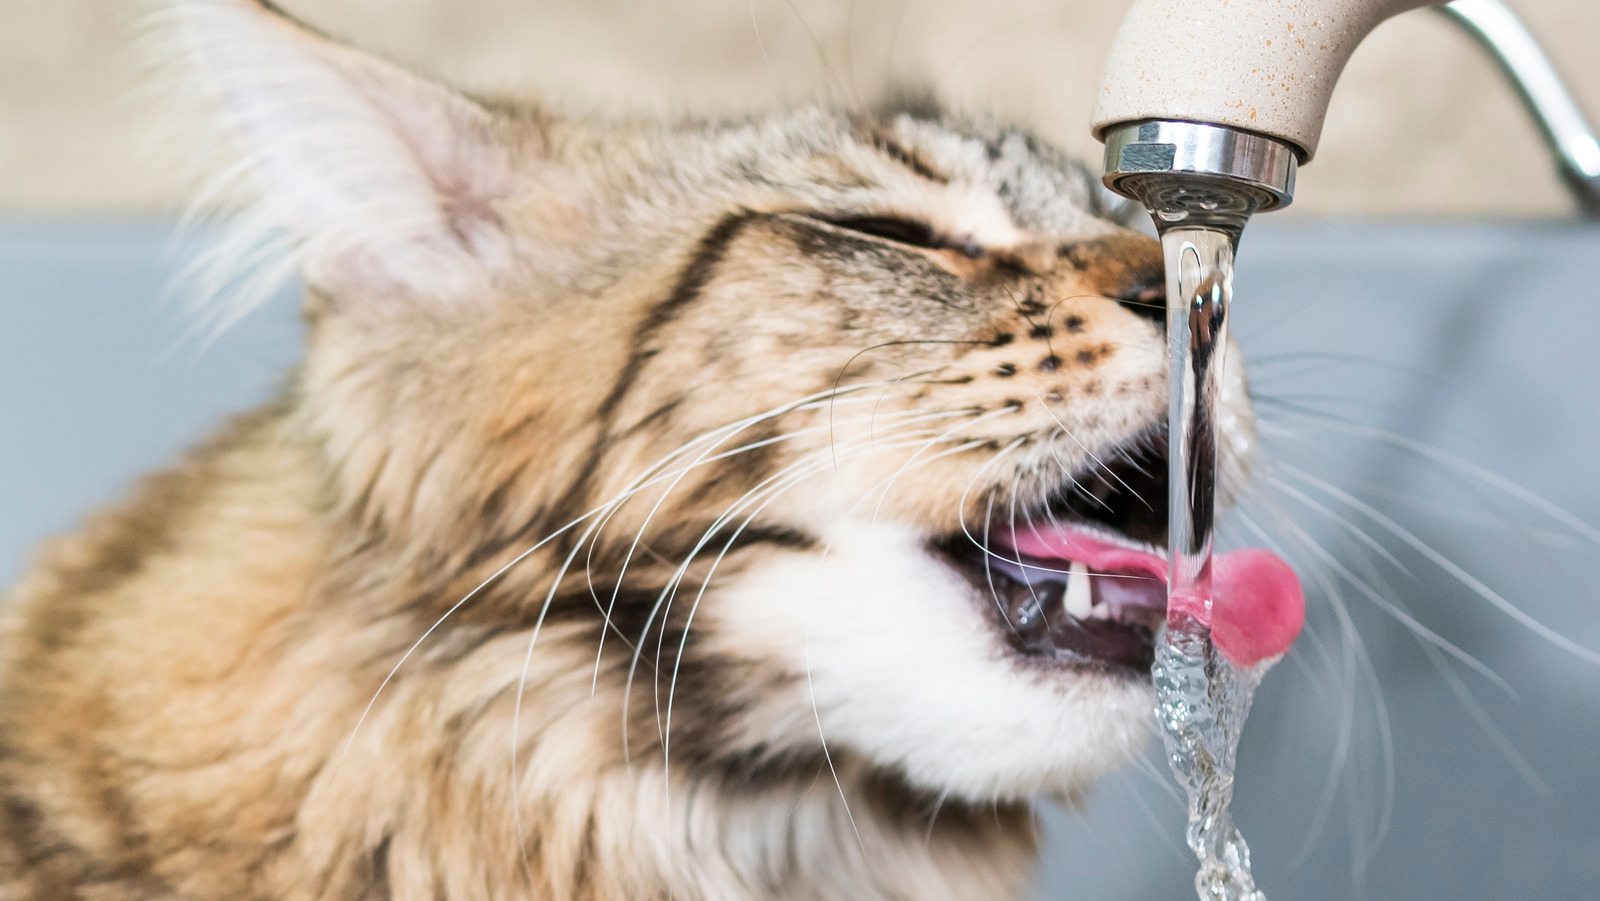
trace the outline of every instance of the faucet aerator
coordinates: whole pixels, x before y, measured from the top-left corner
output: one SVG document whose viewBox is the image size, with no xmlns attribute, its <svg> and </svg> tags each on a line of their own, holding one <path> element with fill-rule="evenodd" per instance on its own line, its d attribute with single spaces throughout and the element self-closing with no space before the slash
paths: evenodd
<svg viewBox="0 0 1600 901">
<path fill-rule="evenodd" d="M 1236 238 L 1251 214 L 1287 207 L 1292 201 L 1300 151 L 1282 140 L 1226 126 L 1183 121 L 1146 121 L 1114 127 L 1105 134 L 1104 184 L 1113 191 L 1141 202 L 1151 213 L 1159 230 L 1176 223 L 1211 227 L 1231 233 Z"/>
</svg>

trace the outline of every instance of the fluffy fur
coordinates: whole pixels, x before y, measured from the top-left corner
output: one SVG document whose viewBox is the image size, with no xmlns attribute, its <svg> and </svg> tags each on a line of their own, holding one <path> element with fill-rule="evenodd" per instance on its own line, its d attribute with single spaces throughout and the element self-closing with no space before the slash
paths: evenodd
<svg viewBox="0 0 1600 901">
<path fill-rule="evenodd" d="M 13 593 L 0 699 L 0 895 L 44 899 L 971 899 L 1016 897 L 1031 877 L 1031 799 L 1072 793 L 1138 751 L 1148 731 L 1150 689 L 1139 678 L 1027 659 L 1008 649 L 989 596 L 936 553 L 936 541 L 1016 515 L 1154 432 L 1167 404 L 1159 247 L 1108 220 L 1086 173 L 1020 131 L 949 120 L 805 110 L 729 123 L 579 122 L 520 100 L 468 98 L 319 36 L 263 4 L 191 0 L 175 7 L 178 27 L 258 198 L 250 215 L 282 232 L 306 285 L 307 355 L 277 402 L 236 422 L 124 503 L 54 544 Z M 1251 442 L 1244 383 L 1229 381 L 1234 477 Z"/>
</svg>

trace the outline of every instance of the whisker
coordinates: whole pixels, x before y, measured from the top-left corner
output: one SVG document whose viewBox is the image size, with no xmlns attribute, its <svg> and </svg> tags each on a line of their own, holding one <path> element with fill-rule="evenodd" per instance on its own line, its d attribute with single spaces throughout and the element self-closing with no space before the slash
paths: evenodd
<svg viewBox="0 0 1600 901">
<path fill-rule="evenodd" d="M 1291 868 L 1300 865 L 1315 848 L 1334 806 L 1337 790 L 1344 776 L 1353 738 L 1355 707 L 1354 685 L 1350 681 L 1354 674 L 1363 669 L 1358 659 L 1365 659 L 1365 652 L 1353 622 L 1337 588 L 1322 568 L 1311 568 L 1310 574 L 1322 587 L 1338 620 L 1345 650 L 1343 670 L 1334 669 L 1325 649 L 1316 643 L 1332 673 L 1344 673 L 1345 690 L 1339 693 L 1339 715 L 1335 743 L 1319 802 L 1307 831 L 1307 836 L 1289 864 Z M 1239 516 L 1264 544 L 1283 556 L 1283 549 L 1251 517 L 1241 512 Z M 1302 546 L 1314 547 L 1315 543 L 1304 530 L 1286 518 L 1282 524 Z M 1374 680 L 1373 687 L 1379 710 L 1383 710 L 1381 692 Z M 1386 770 L 1386 780 L 1392 784 L 1393 772 L 1391 767 Z"/>
<path fill-rule="evenodd" d="M 1551 795 L 1551 789 L 1537 773 L 1530 762 L 1517 750 L 1508 737 L 1493 721 L 1489 714 L 1472 694 L 1470 690 L 1434 647 L 1423 645 L 1423 649 L 1452 691 L 1474 721 L 1528 786 L 1542 799 L 1548 799 Z"/>
<path fill-rule="evenodd" d="M 803 659 L 808 691 L 819 738 L 825 760 L 841 800 L 842 805 L 856 839 L 858 847 L 865 858 L 867 853 L 861 834 L 849 805 L 848 800 L 831 753 L 826 740 L 817 702 L 810 661 L 809 619 L 807 619 L 807 627 L 802 636 Z"/>
<path fill-rule="evenodd" d="M 810 41 L 827 78 L 840 92 L 848 106 L 858 110 L 864 107 L 860 98 L 847 88 L 834 68 L 823 43 L 813 30 L 794 0 L 785 0 L 787 7 Z"/>
<path fill-rule="evenodd" d="M 898 476 L 932 464 L 944 458 L 984 447 L 989 443 L 988 439 L 970 439 L 963 443 L 926 459 L 904 466 L 894 475 L 879 483 L 883 485 L 879 501 L 879 510 L 888 493 Z M 913 456 L 918 456 L 926 451 L 937 441 L 954 440 L 945 435 L 924 443 Z M 872 521 L 876 521 L 878 509 L 875 509 Z"/>
<path fill-rule="evenodd" d="M 999 451 L 970 477 L 958 501 L 957 508 L 957 516 L 963 535 L 984 553 L 986 561 L 992 553 L 988 539 L 989 519 L 985 523 L 984 539 L 981 543 L 973 536 L 964 516 L 971 489 L 989 468 L 997 464 L 1026 441 L 1026 437 L 1018 437 Z M 992 488 L 990 502 L 990 517 L 992 517 Z"/>
<path fill-rule="evenodd" d="M 1376 509 L 1321 479 L 1300 471 L 1285 469 L 1295 478 L 1307 483 L 1351 507 L 1412 548 L 1481 598 L 1489 602 L 1509 617 L 1548 642 L 1589 663 L 1600 665 L 1600 653 L 1567 638 L 1526 613 L 1489 587 L 1446 556 Z"/>
<path fill-rule="evenodd" d="M 901 0 L 894 17 L 889 31 L 888 48 L 886 56 L 883 84 L 892 86 L 895 82 L 894 61 L 904 15 L 907 8 L 910 4 L 910 0 Z"/>
<path fill-rule="evenodd" d="M 513 820 L 524 865 L 528 866 L 525 835 L 520 814 L 520 805 L 515 802 L 518 769 L 517 754 L 520 741 L 520 715 L 533 653 L 540 631 L 558 590 L 579 550 L 596 534 L 600 523 L 590 526 L 569 553 L 554 577 L 530 635 L 513 703 L 513 714 L 511 727 L 510 778 Z M 684 470 L 691 469 L 724 441 L 755 424 L 794 409 L 826 399 L 831 401 L 837 394 L 861 390 L 861 385 L 842 390 L 836 386 L 833 390 L 815 394 L 711 432 L 710 437 L 726 432 Z M 601 632 L 601 643 L 611 626 L 609 610 Z M 626 497 L 609 502 L 606 506 L 622 503 L 636 491 L 625 492 Z M 667 494 L 684 477 L 680 473 L 667 489 Z M 686 444 L 691 447 L 703 440 L 697 437 Z M 667 456 L 672 457 L 681 452 L 681 448 Z M 630 559 L 638 541 L 629 550 Z"/>
<path fill-rule="evenodd" d="M 1010 407 L 1002 407 L 987 413 L 981 414 L 966 422 L 958 424 L 935 439 L 931 440 L 922 448 L 910 456 L 902 466 L 887 479 L 874 510 L 872 518 L 875 522 L 888 493 L 897 478 L 906 472 L 923 452 L 934 445 L 938 440 L 962 429 L 971 427 L 996 417 L 1014 412 Z"/>
<path fill-rule="evenodd" d="M 987 498 L 985 518 L 984 522 L 983 559 L 985 576 L 989 593 L 997 611 L 1015 635 L 1017 629 L 1011 622 L 994 581 L 993 569 L 989 552 L 990 542 L 990 532 L 993 515 L 994 489 L 992 488 L 986 493 Z"/>
<path fill-rule="evenodd" d="M 933 372 L 935 370 L 923 370 L 897 379 L 884 387 L 873 407 L 872 418 L 869 424 L 869 436 L 875 433 L 876 418 L 878 409 L 890 390 L 905 381 Z"/>
<path fill-rule="evenodd" d="M 663 750 L 664 763 L 668 755 L 672 711 L 678 677 L 692 622 L 715 571 L 742 532 L 766 506 L 784 490 L 804 480 L 811 472 L 801 472 L 799 477 L 790 477 L 788 484 L 777 487 L 744 520 L 725 543 L 701 584 L 686 619 L 674 662 L 673 673 L 669 684 Z M 864 856 L 866 851 L 836 769 L 824 735 L 810 674 L 808 632 L 805 646 L 805 664 L 807 682 L 824 757 L 833 778 L 846 813 Z M 714 526 L 707 534 L 714 534 L 718 527 Z"/>
<path fill-rule="evenodd" d="M 1040 395 L 1035 395 L 1041 405 L 1063 433 L 1082 449 L 1100 468 L 1114 479 L 1137 500 L 1154 513 L 1154 508 L 1142 495 L 1131 487 L 1106 464 L 1074 435 L 1064 424 Z"/>
<path fill-rule="evenodd" d="M 1150 783 L 1161 789 L 1165 797 L 1173 804 L 1175 809 L 1182 809 L 1185 801 L 1173 783 L 1170 773 L 1164 772 L 1159 768 L 1144 754 L 1134 758 L 1132 762 L 1133 769 L 1140 775 L 1148 779 Z"/>
<path fill-rule="evenodd" d="M 481 582 L 449 608 L 412 643 L 385 677 L 364 709 L 346 742 L 340 757 L 341 761 L 347 755 L 362 726 L 385 689 L 402 667 L 422 644 L 452 615 L 515 566 L 551 541 L 587 520 L 626 500 L 634 492 L 626 490 L 622 495 L 583 514 L 540 540 L 505 564 Z M 525 687 L 526 669 L 525 664 L 513 718 L 512 785 L 515 792 L 515 736 L 519 731 L 517 724 L 520 712 L 521 691 Z M 641 479 L 682 451 L 682 447 L 660 459 L 640 475 Z M 537 622 L 542 625 L 545 613 L 561 579 L 559 574 Z M 594 530 L 592 524 L 574 548 L 574 554 Z M 518 823 L 519 843 L 521 839 L 520 812 L 514 809 L 513 814 Z M 531 660 L 532 645 L 537 636 L 538 628 L 536 624 L 528 655 Z M 567 563 L 572 559 L 570 554 Z"/>
<path fill-rule="evenodd" d="M 812 432 L 820 431 L 827 426 L 810 426 L 736 447 L 707 457 L 703 455 L 681 469 L 671 471 L 665 475 L 686 475 L 690 470 L 744 453 L 782 443 Z M 603 604 L 593 590 L 592 560 L 597 546 L 596 541 L 588 541 L 589 551 L 585 561 L 585 575 L 589 585 L 591 597 L 595 600 L 596 608 L 605 615 L 606 632 L 615 634 L 630 647 L 634 647 L 633 642 L 612 626 L 610 620 L 617 594 L 613 592 L 612 605 Z M 613 505 L 596 530 L 597 535 L 621 508 L 621 504 Z M 600 654 L 601 649 L 597 653 L 596 667 L 591 687 L 591 695 L 596 690 L 600 664 Z M 905 411 L 889 415 L 894 416 L 908 415 Z M 864 418 L 845 422 L 861 422 Z M 640 529 L 639 538 L 643 536 L 643 528 Z M 852 399 L 860 402 L 866 399 Z M 675 478 L 673 486 L 678 484 Z M 649 548 L 643 548 L 647 553 Z"/>
<path fill-rule="evenodd" d="M 1078 480 L 1076 475 L 1055 450 L 1055 440 L 1063 435 L 1071 436 L 1063 429 L 1051 435 L 1052 442 L 1049 448 L 1049 456 L 1074 490 L 1085 498 L 1109 512 L 1113 510 L 1110 505 L 1083 486 Z M 1052 522 L 1059 526 L 1059 522 L 1055 520 L 1052 513 Z"/>
<path fill-rule="evenodd" d="M 1456 455 L 1387 430 L 1352 422 L 1336 417 L 1300 411 L 1289 411 L 1294 415 L 1325 428 L 1367 438 L 1405 450 L 1480 481 L 1516 499 L 1560 523 L 1596 545 L 1600 545 L 1600 530 L 1573 514 L 1532 491 L 1506 478 Z"/>
<path fill-rule="evenodd" d="M 669 585 L 670 594 L 664 590 L 664 601 L 669 606 L 689 566 L 698 553 L 720 529 L 751 502 L 760 498 L 760 503 L 728 539 L 701 584 L 686 619 L 678 646 L 668 692 L 665 720 L 661 733 L 664 767 L 670 761 L 670 728 L 677 681 L 692 622 L 716 569 L 750 522 L 781 493 L 814 473 L 825 471 L 829 464 L 821 461 L 802 461 L 812 463 L 811 470 L 799 470 L 799 463 L 786 467 L 738 499 L 707 529 L 681 565 Z M 855 821 L 823 734 L 813 688 L 812 693 L 813 711 L 816 718 L 825 758 L 832 773 L 847 816 L 855 830 Z M 666 614 L 663 613 L 662 639 L 665 635 Z M 809 661 L 807 657 L 808 688 L 810 688 Z M 662 647 L 658 641 L 658 658 Z M 862 841 L 856 829 L 857 841 Z M 628 681 L 631 688 L 632 673 Z M 657 707 L 660 711 L 658 692 Z"/>
<path fill-rule="evenodd" d="M 649 525 L 673 491 L 693 468 L 704 463 L 733 456 L 738 450 L 708 458 L 707 454 L 719 445 L 712 445 L 665 488 L 641 524 L 623 560 L 610 601 L 604 612 L 604 627 L 596 654 L 595 670 L 591 688 L 592 694 L 597 688 L 605 637 L 611 626 L 611 620 L 626 574 L 635 552 Z M 739 422 L 738 427 L 729 437 L 756 425 L 792 411 L 788 404 Z M 820 425 L 793 431 L 787 434 L 751 443 L 741 450 L 746 451 L 771 446 L 799 435 L 822 429 Z M 831 431 L 834 425 L 830 422 L 827 428 Z M 860 386 L 852 386 L 853 391 Z"/>
<path fill-rule="evenodd" d="M 758 424 L 789 413 L 807 409 L 816 409 L 824 399 L 829 403 L 830 416 L 840 394 L 853 393 L 875 385 L 874 382 L 842 388 L 836 384 L 832 390 L 819 392 L 773 408 L 711 431 L 688 442 L 673 454 L 688 453 L 686 449 L 713 438 L 717 438 L 691 463 L 679 470 L 645 520 L 645 527 L 673 489 L 697 466 L 777 443 L 787 436 L 778 436 L 712 456 L 709 453 L 730 438 Z M 601 635 L 601 647 L 597 652 L 595 680 L 591 690 L 596 688 L 604 637 L 611 628 L 610 620 L 625 573 L 644 531 L 643 525 L 625 557 L 613 596 L 605 611 L 605 623 Z M 558 576 L 558 581 L 565 576 L 565 566 Z M 592 574 L 588 574 L 586 569 L 592 588 Z M 638 491 L 628 492 L 629 498 Z M 620 504 L 612 510 L 620 509 Z"/>
<path fill-rule="evenodd" d="M 1019 488 L 1021 476 L 1019 472 L 1013 476 L 1009 500 L 1009 514 L 1011 535 L 1015 536 L 1017 532 L 1017 503 L 1020 492 Z M 1033 584 L 1032 580 L 1025 580 L 1025 584 L 1035 605 L 1040 608 L 1040 615 L 1049 627 L 1048 616 Z M 985 564 L 986 572 L 990 570 L 989 557 L 985 556 Z M 1010 623 L 1009 617 L 1005 618 L 1015 633 L 1015 626 Z M 992 589 L 992 575 L 990 581 Z M 1020 564 L 1020 553 L 1018 554 Z"/>
<path fill-rule="evenodd" d="M 640 644 L 636 649 L 630 664 L 624 692 L 624 715 L 623 732 L 625 756 L 628 756 L 628 725 L 625 712 L 631 707 L 629 699 L 643 649 L 642 639 L 647 636 L 657 617 L 676 595 L 677 588 L 695 557 L 729 518 L 725 512 L 701 538 L 684 561 L 679 565 L 646 617 Z M 768 477 L 735 502 L 734 507 L 803 466 L 821 464 L 821 452 L 813 452 Z M 828 455 L 833 458 L 829 465 L 837 465 L 836 450 L 830 446 Z M 665 743 L 665 732 L 658 718 L 658 732 Z M 851 444 L 860 443 L 865 439 L 855 439 Z M 657 653 L 659 658 L 661 647 L 658 640 Z M 660 708 L 658 695 L 657 705 L 658 717 Z"/>
<path fill-rule="evenodd" d="M 928 819 L 928 823 L 925 835 L 925 845 L 930 847 L 937 817 L 951 790 L 947 787 L 937 795 Z"/>
<path fill-rule="evenodd" d="M 692 603 L 680 638 L 669 687 L 664 727 L 662 731 L 663 751 L 664 759 L 670 755 L 670 729 L 677 682 L 693 619 L 716 571 L 743 531 L 778 495 L 808 478 L 818 469 L 814 466 L 809 469 L 800 467 L 803 460 L 788 467 L 771 477 L 736 501 L 706 530 L 674 575 L 669 586 L 656 606 L 670 605 L 689 565 L 711 538 L 736 515 L 743 514 L 753 503 L 756 507 L 746 515 L 743 522 L 728 538 L 704 578 L 700 579 L 700 586 Z M 854 817 L 827 744 L 815 698 L 814 687 L 809 682 L 809 659 L 807 659 L 808 689 L 811 693 L 813 710 L 825 756 L 846 813 L 854 829 Z M 890 483 L 932 445 L 950 438 L 951 433 L 970 426 L 985 417 L 977 417 L 924 441 L 899 442 L 903 445 L 914 446 L 918 449 L 904 465 L 885 481 Z M 927 465 L 943 456 L 981 446 L 986 442 L 971 441 L 924 461 L 921 465 Z M 838 456 L 835 447 L 830 449 L 836 467 Z M 869 445 L 874 443 L 873 436 L 868 436 Z M 653 610 L 651 614 L 652 622 L 657 612 Z M 872 451 L 871 446 L 860 453 Z M 660 637 L 666 637 L 664 628 Z"/>
<path fill-rule="evenodd" d="M 1475 671 L 1511 697 L 1518 696 L 1512 686 L 1485 664 L 1424 625 L 1392 600 L 1385 597 L 1334 557 L 1307 537 L 1305 541 L 1307 549 L 1326 567 L 1335 573 L 1381 610 L 1405 625 L 1415 635 L 1429 642 Z"/>
<path fill-rule="evenodd" d="M 947 62 L 943 71 L 932 80 L 935 85 L 942 85 L 966 57 L 979 47 L 1016 29 L 1031 23 L 1062 15 L 1066 10 L 1062 8 L 1053 8 L 1043 12 L 1020 16 L 990 31 L 968 45 Z"/>
<path fill-rule="evenodd" d="M 1565 552 L 1576 552 L 1584 543 L 1582 538 L 1564 529 L 1547 529 L 1522 521 L 1514 521 L 1504 514 L 1498 515 L 1464 506 L 1432 501 L 1422 496 L 1404 492 L 1382 483 L 1352 479 L 1341 481 L 1348 489 L 1363 495 L 1390 502 L 1395 506 L 1423 514 L 1447 519 L 1454 525 L 1474 527 L 1494 534 L 1514 536 L 1521 541 L 1548 549 Z"/>
<path fill-rule="evenodd" d="M 359 730 L 383 691 L 403 665 L 429 636 L 450 616 L 511 568 L 552 540 L 596 514 L 599 510 L 591 510 L 552 533 L 511 560 L 484 580 L 448 609 L 410 646 L 386 676 L 359 718 L 341 753 L 341 760 L 348 753 Z"/>
<path fill-rule="evenodd" d="M 890 347 L 928 344 L 945 345 L 965 345 L 990 346 L 992 342 L 980 341 L 932 339 L 904 339 L 882 342 L 866 347 L 854 353 L 840 369 L 834 381 L 834 389 L 837 390 L 847 372 L 859 357 L 874 350 Z M 830 428 L 833 421 L 833 412 L 830 406 L 829 415 Z M 868 383 L 878 385 L 883 383 Z"/>
<path fill-rule="evenodd" d="M 1273 487 L 1314 511 L 1323 515 L 1340 529 L 1408 577 L 1415 578 L 1414 573 L 1373 537 L 1336 511 L 1319 502 L 1280 479 L 1269 479 Z"/>
<path fill-rule="evenodd" d="M 773 82 L 775 92 L 781 92 L 781 82 L 778 77 L 765 47 L 756 15 L 755 0 L 749 0 L 748 7 L 749 16 L 752 28 L 763 62 L 768 73 Z"/>
</svg>

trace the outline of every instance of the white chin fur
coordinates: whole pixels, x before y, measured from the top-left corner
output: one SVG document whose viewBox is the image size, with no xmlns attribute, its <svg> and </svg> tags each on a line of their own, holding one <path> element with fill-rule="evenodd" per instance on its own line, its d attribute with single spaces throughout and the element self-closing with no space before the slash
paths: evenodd
<svg viewBox="0 0 1600 901">
<path fill-rule="evenodd" d="M 1031 664 L 1010 652 L 979 606 L 993 601 L 925 549 L 923 537 L 895 525 L 859 523 L 846 526 L 832 538 L 831 550 L 781 554 L 719 588 L 715 605 L 717 641 L 760 659 L 785 661 L 797 675 L 808 673 L 822 732 L 831 749 L 850 748 L 883 765 L 896 766 L 915 784 L 969 800 L 1022 799 L 1044 792 L 1068 790 L 1131 759 L 1150 733 L 1153 699 L 1148 683 Z"/>
</svg>

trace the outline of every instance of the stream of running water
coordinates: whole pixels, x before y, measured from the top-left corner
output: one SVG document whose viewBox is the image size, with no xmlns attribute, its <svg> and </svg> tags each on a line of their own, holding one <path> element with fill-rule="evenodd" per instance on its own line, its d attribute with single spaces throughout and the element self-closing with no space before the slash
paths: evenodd
<svg viewBox="0 0 1600 901">
<path fill-rule="evenodd" d="M 1246 201 L 1242 212 L 1229 216 L 1229 197 L 1185 197 L 1182 206 L 1152 207 L 1165 252 L 1171 370 L 1169 432 L 1168 620 L 1158 638 L 1152 674 L 1157 701 L 1156 715 L 1170 766 L 1188 798 L 1187 843 L 1199 859 L 1196 892 L 1203 901 L 1266 901 L 1254 884 L 1247 845 L 1230 816 L 1238 740 L 1256 687 L 1267 664 L 1236 668 L 1211 640 L 1212 570 L 1218 443 L 1218 410 L 1227 346 L 1227 323 L 1237 240 L 1254 205 Z"/>
</svg>

